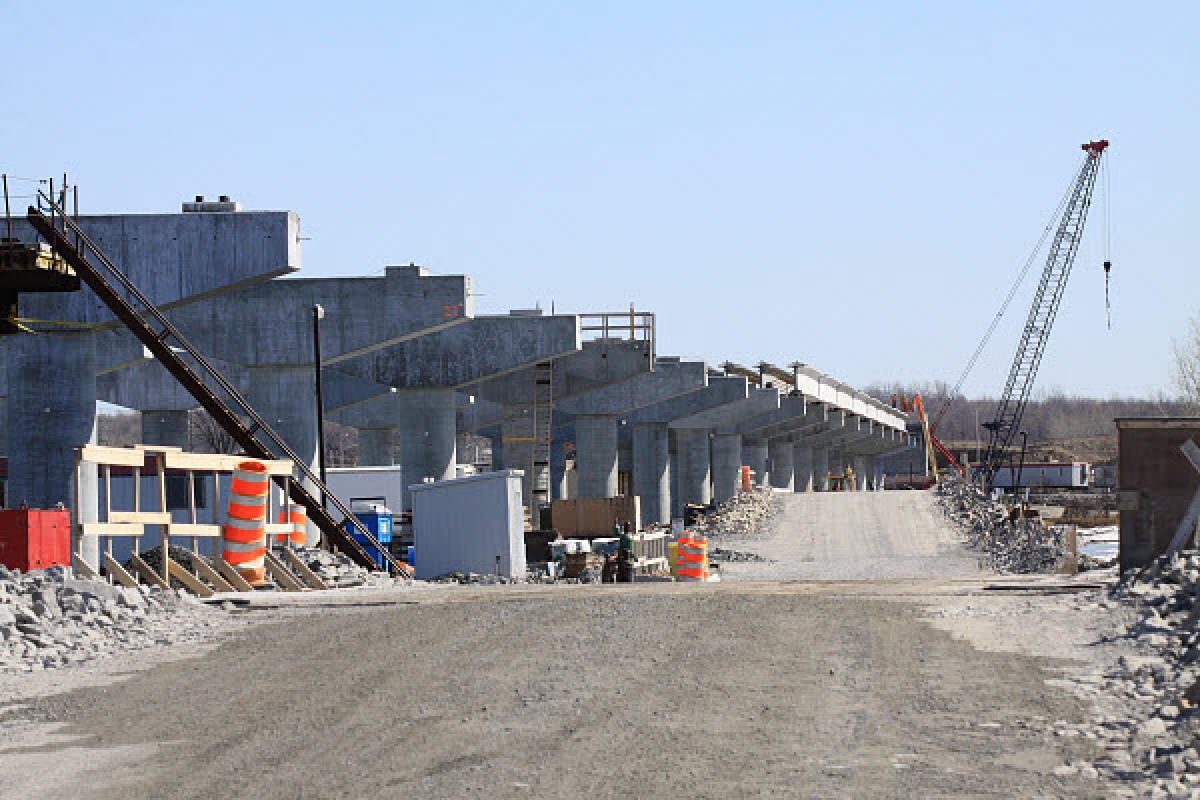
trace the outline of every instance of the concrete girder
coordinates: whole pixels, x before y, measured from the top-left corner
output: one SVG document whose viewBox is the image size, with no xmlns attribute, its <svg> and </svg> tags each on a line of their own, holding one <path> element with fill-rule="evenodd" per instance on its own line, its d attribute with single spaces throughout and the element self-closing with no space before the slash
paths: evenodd
<svg viewBox="0 0 1200 800">
<path fill-rule="evenodd" d="M 704 388 L 709 384 L 704 362 L 683 362 L 679 358 L 657 357 L 654 372 L 639 375 L 599 388 L 569 396 L 555 395 L 555 414 L 571 415 L 582 414 L 627 414 Z"/>
<path fill-rule="evenodd" d="M 749 385 L 746 379 L 741 377 L 709 377 L 708 385 L 703 388 L 645 407 L 626 415 L 626 419 L 630 424 L 645 423 L 667 423 L 712 409 L 716 409 L 749 397 Z"/>
<path fill-rule="evenodd" d="M 654 368 L 651 344 L 641 341 L 617 340 L 590 340 L 582 343 L 582 348 L 554 359 L 552 392 L 556 411 L 562 402 L 584 394 L 623 385 L 635 377 L 652 375 Z M 529 402 L 532 395 L 532 369 L 485 380 L 471 387 L 471 393 L 484 400 L 502 404 Z M 575 413 L 615 413 L 605 409 L 581 410 Z"/>
<path fill-rule="evenodd" d="M 668 426 L 673 429 L 706 429 L 722 433 L 737 433 L 737 426 L 741 420 L 749 416 L 756 416 L 777 409 L 779 404 L 779 393 L 777 389 L 750 388 L 746 398 L 716 408 L 708 409 L 671 421 Z"/>
</svg>

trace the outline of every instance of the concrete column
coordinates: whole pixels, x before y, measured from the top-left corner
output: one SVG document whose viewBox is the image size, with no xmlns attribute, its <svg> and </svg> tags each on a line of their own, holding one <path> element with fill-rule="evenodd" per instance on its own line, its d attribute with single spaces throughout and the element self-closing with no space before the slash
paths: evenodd
<svg viewBox="0 0 1200 800">
<path fill-rule="evenodd" d="M 577 416 L 575 421 L 577 449 L 576 463 L 580 498 L 608 498 L 617 496 L 618 450 L 617 416 L 605 414 L 586 414 Z"/>
<path fill-rule="evenodd" d="M 794 488 L 796 492 L 813 492 L 813 448 L 796 443 L 793 447 L 794 459 L 794 471 L 795 475 Z"/>
<path fill-rule="evenodd" d="M 736 496 L 740 487 L 742 460 L 742 438 L 740 434 L 717 433 L 712 439 L 712 450 L 713 495 L 716 502 L 724 502 Z"/>
<path fill-rule="evenodd" d="M 793 444 L 783 439 L 778 439 L 769 441 L 768 446 L 770 461 L 770 483 L 773 488 L 792 490 L 794 486 L 794 457 Z"/>
<path fill-rule="evenodd" d="M 144 444 L 178 446 L 189 450 L 189 411 L 170 410 L 158 411 L 141 411 L 141 436 L 140 441 Z"/>
<path fill-rule="evenodd" d="M 640 498 L 643 521 L 647 523 L 669 523 L 671 516 L 671 482 L 668 426 L 664 423 L 639 423 L 633 425 L 633 485 L 635 495 Z"/>
<path fill-rule="evenodd" d="M 830 454 L 828 449 L 817 447 L 812 449 L 812 456 L 814 483 L 814 490 L 819 491 L 829 491 L 829 486 L 828 475 L 830 468 Z"/>
<path fill-rule="evenodd" d="M 263 418 L 306 465 L 315 472 L 317 465 L 317 428 L 314 373 L 311 367 L 256 367 L 247 369 L 248 379 L 246 400 Z M 308 525 L 306 544 L 313 547 L 320 542 L 320 531 L 311 521 Z M 314 489 L 310 481 L 304 481 L 306 488 Z"/>
<path fill-rule="evenodd" d="M 864 492 L 869 490 L 872 476 L 871 473 L 870 459 L 865 456 L 858 456 L 855 460 L 855 472 L 857 476 L 857 486 L 859 491 Z"/>
<path fill-rule="evenodd" d="M 551 444 L 551 461 L 550 465 L 552 500 L 567 499 L 567 477 L 566 473 L 567 443 L 564 439 L 554 438 Z"/>
<path fill-rule="evenodd" d="M 742 451 L 742 458 L 743 464 L 750 467 L 753 472 L 753 481 L 756 486 L 763 487 L 767 485 L 768 473 L 767 469 L 768 453 L 768 445 L 764 442 L 755 442 L 749 443 L 743 442 Z"/>
<path fill-rule="evenodd" d="M 49 509 L 60 503 L 72 510 L 76 523 L 98 520 L 98 470 L 85 469 L 80 488 L 82 503 L 78 502 L 74 485 L 74 448 L 96 442 L 96 355 L 94 335 L 86 333 L 43 333 L 35 335 L 16 335 L 8 338 L 7 357 L 8 404 L 7 411 L 9 465 L 6 504 L 10 509 L 26 502 L 30 508 Z M 93 537 L 84 542 L 83 557 L 93 565 L 98 565 L 98 541 Z M 72 548 L 76 548 L 76 537 L 72 533 Z"/>
<path fill-rule="evenodd" d="M 358 433 L 358 465 L 363 466 L 389 466 L 394 464 L 393 436 L 394 426 L 384 428 L 359 428 Z"/>
<path fill-rule="evenodd" d="M 871 458 L 873 479 L 873 488 L 877 491 L 883 491 L 885 487 L 885 480 L 883 464 L 883 459 L 876 456 Z"/>
<path fill-rule="evenodd" d="M 531 503 L 532 477 L 532 439 L 534 434 L 532 408 L 529 403 L 521 404 L 504 404 L 501 428 L 502 430 L 502 469 L 522 470 L 523 474 L 522 483 L 523 503 L 527 508 Z"/>
<path fill-rule="evenodd" d="M 455 439 L 455 451 L 456 465 L 464 465 L 473 463 L 473 459 L 469 458 L 468 453 L 467 434 L 462 432 L 456 432 Z"/>
<path fill-rule="evenodd" d="M 706 505 L 712 501 L 709 441 L 708 429 L 679 429 L 677 433 L 681 508 L 688 503 Z"/>
<path fill-rule="evenodd" d="M 671 518 L 682 518 L 682 498 L 680 474 L 681 470 L 681 463 L 679 455 L 679 439 L 677 431 L 669 430 L 669 469 L 670 494 L 671 498 L 670 507 Z"/>
<path fill-rule="evenodd" d="M 502 436 L 498 436 L 490 439 L 491 445 L 491 471 L 497 471 L 504 468 L 504 446 Z"/>
<path fill-rule="evenodd" d="M 403 492 L 405 511 L 411 508 L 409 485 L 421 482 L 429 476 L 436 481 L 449 480 L 455 478 L 456 452 L 456 413 L 454 389 L 432 389 L 428 390 L 408 390 L 397 392 L 396 397 L 399 456 L 404 481 Z"/>
</svg>

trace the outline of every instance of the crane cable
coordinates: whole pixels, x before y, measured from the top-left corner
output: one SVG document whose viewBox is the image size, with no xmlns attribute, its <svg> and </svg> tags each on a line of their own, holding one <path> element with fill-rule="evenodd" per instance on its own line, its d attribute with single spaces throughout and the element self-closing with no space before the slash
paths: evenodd
<svg viewBox="0 0 1200 800">
<path fill-rule="evenodd" d="M 988 327 L 967 364 L 960 375 L 954 387 L 945 398 L 930 423 L 930 430 L 935 432 L 940 421 L 953 403 L 966 379 L 978 361 L 991 338 L 1048 238 L 1056 226 L 1070 197 L 1076 178 L 1074 174 L 1033 249 L 1026 260 L 1000 307 Z"/>
<path fill-rule="evenodd" d="M 1108 170 L 1109 155 L 1105 153 L 1101 166 L 1102 170 L 1102 186 L 1104 202 L 1104 229 L 1103 233 L 1104 243 L 1104 259 L 1103 264 L 1105 283 L 1105 304 L 1107 329 L 1111 331 L 1110 274 L 1112 265 L 1111 256 L 1110 207 L 1110 186 Z"/>
</svg>

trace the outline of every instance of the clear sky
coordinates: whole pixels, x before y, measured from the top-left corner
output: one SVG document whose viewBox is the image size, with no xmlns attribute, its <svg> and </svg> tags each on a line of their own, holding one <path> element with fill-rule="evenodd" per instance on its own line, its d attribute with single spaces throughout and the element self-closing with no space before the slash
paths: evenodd
<svg viewBox="0 0 1200 800">
<path fill-rule="evenodd" d="M 642 307 L 659 313 L 660 353 L 741 362 L 801 360 L 858 386 L 875 381 L 954 381 L 1082 158 L 1080 142 L 1110 138 L 1114 330 L 1105 330 L 1098 204 L 1041 371 L 1039 387 L 1089 394 L 1138 394 L 1169 388 L 1171 342 L 1200 309 L 1197 251 L 1200 8 L 1194 3 L 219 3 L 25 3 L 5 2 L 0 170 L 28 177 L 68 171 L 81 187 L 84 211 L 163 211 L 196 194 L 230 194 L 250 208 L 295 210 L 303 222 L 305 275 L 363 275 L 409 261 L 474 277 L 481 314 L 552 303 L 562 312 Z M 1032 294 L 1033 274 L 967 386 L 968 394 L 999 392 Z"/>
</svg>

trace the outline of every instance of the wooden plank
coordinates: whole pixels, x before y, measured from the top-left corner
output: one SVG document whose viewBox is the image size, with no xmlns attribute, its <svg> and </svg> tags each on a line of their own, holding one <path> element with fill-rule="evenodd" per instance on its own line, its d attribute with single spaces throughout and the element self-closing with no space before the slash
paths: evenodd
<svg viewBox="0 0 1200 800">
<path fill-rule="evenodd" d="M 173 577 L 178 580 L 188 589 L 201 597 L 210 597 L 215 593 L 212 589 L 203 583 L 174 560 L 168 559 L 168 573 Z"/>
<path fill-rule="evenodd" d="M 128 536 L 141 537 L 145 531 L 141 524 L 127 523 L 113 523 L 85 522 L 80 524 L 80 536 Z"/>
<path fill-rule="evenodd" d="M 168 589 L 169 585 L 137 554 L 132 554 L 130 560 L 135 572 L 147 582 L 164 589 Z"/>
<path fill-rule="evenodd" d="M 290 549 L 284 548 L 283 553 L 286 561 L 301 577 L 312 589 L 323 590 L 330 588 L 295 552 Z"/>
<path fill-rule="evenodd" d="M 140 467 L 144 465 L 146 452 L 137 449 L 94 445 L 87 445 L 77 449 L 80 460 L 87 462 L 120 466 Z"/>
<path fill-rule="evenodd" d="M 75 572 L 81 577 L 91 579 L 102 579 L 97 571 L 77 553 L 72 553 L 72 566 Z"/>
<path fill-rule="evenodd" d="M 306 587 L 300 583 L 292 573 L 269 552 L 265 556 L 265 563 L 266 571 L 279 583 L 288 591 L 305 591 Z"/>
<path fill-rule="evenodd" d="M 143 525 L 151 524 L 156 525 L 169 524 L 171 520 L 170 512 L 148 511 L 130 511 L 114 510 L 109 513 L 108 523 L 125 523 Z"/>
<path fill-rule="evenodd" d="M 145 451 L 162 452 L 182 451 L 182 447 L 176 446 L 141 444 L 134 444 L 133 448 Z"/>
<path fill-rule="evenodd" d="M 247 456 L 195 453 L 175 451 L 167 451 L 162 454 L 166 468 L 203 471 L 232 472 L 244 461 L 257 461 L 265 465 L 269 475 L 292 475 L 294 468 L 293 463 L 289 460 L 270 460 L 254 459 Z"/>
<path fill-rule="evenodd" d="M 197 555 L 193 555 L 193 565 L 200 577 L 212 584 L 217 591 L 228 592 L 238 591 L 201 557 Z"/>
<path fill-rule="evenodd" d="M 265 523 L 264 528 L 265 532 L 268 537 L 279 534 L 290 535 L 293 529 L 291 523 Z"/>
<path fill-rule="evenodd" d="M 214 566 L 218 571 L 236 591 L 254 591 L 253 587 L 229 564 L 219 557 L 214 557 L 212 560 Z"/>
<path fill-rule="evenodd" d="M 168 529 L 168 535 L 173 537 L 178 536 L 201 537 L 218 537 L 222 535 L 221 526 L 215 524 L 171 523 L 167 525 Z"/>
<path fill-rule="evenodd" d="M 117 582 L 129 588 L 138 588 L 138 583 L 112 555 L 107 553 L 104 556 L 104 562 L 105 568 L 109 576 L 113 577 Z"/>
</svg>

